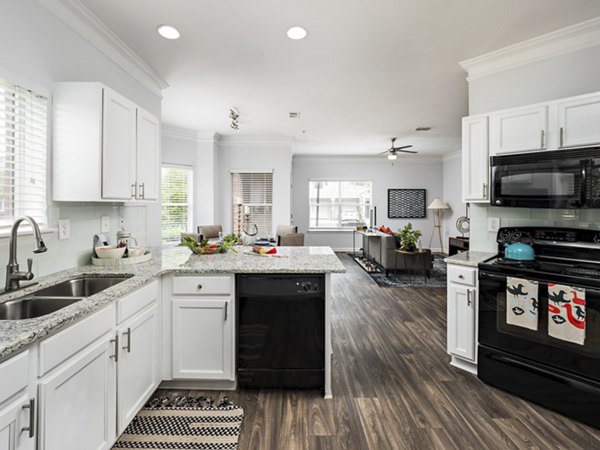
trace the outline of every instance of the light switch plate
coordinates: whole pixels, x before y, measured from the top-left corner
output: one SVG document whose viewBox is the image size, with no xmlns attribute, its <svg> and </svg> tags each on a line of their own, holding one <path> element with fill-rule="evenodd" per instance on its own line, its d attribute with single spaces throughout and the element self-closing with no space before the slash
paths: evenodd
<svg viewBox="0 0 600 450">
<path fill-rule="evenodd" d="M 500 218 L 498 217 L 488 217 L 488 232 L 498 232 L 498 231 L 500 227 Z"/>
<path fill-rule="evenodd" d="M 63 240 L 70 239 L 71 235 L 70 230 L 70 220 L 68 219 L 63 219 L 59 220 L 58 225 L 59 230 L 58 235 L 59 240 Z"/>
<path fill-rule="evenodd" d="M 110 217 L 108 216 L 102 216 L 101 219 L 101 232 L 104 233 L 110 232 Z"/>
</svg>

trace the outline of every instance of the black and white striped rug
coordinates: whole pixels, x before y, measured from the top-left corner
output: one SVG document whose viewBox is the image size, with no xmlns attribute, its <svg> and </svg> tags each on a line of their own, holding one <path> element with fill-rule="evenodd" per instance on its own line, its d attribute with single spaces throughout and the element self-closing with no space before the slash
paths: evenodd
<svg viewBox="0 0 600 450">
<path fill-rule="evenodd" d="M 239 436 L 243 418 L 243 409 L 229 401 L 226 397 L 216 405 L 211 397 L 192 398 L 188 397 L 177 397 L 173 399 L 166 397 L 153 399 L 139 412 L 126 429 L 112 449 L 165 449 L 232 450 L 237 449 Z"/>
</svg>

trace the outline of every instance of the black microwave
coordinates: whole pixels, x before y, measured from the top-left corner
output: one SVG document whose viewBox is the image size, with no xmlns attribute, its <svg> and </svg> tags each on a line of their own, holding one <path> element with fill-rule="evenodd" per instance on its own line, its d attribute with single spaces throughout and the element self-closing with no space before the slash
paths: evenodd
<svg viewBox="0 0 600 450">
<path fill-rule="evenodd" d="M 490 202 L 492 206 L 540 208 L 600 208 L 600 147 L 585 148 L 496 156 L 490 158 L 491 168 L 491 197 Z"/>
</svg>

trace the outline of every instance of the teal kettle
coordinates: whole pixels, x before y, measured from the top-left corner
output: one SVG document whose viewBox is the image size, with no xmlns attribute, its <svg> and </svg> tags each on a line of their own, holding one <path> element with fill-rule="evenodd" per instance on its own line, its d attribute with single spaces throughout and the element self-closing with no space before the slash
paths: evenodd
<svg viewBox="0 0 600 450">
<path fill-rule="evenodd" d="M 533 249 L 530 245 L 520 242 L 509 244 L 504 244 L 505 248 L 504 254 L 507 259 L 522 261 L 533 261 L 535 258 L 535 254 Z"/>
</svg>

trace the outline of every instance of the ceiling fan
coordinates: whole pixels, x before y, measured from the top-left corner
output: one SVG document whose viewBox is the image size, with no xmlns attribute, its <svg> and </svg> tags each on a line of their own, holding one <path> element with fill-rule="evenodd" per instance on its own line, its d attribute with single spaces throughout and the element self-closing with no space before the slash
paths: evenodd
<svg viewBox="0 0 600 450">
<path fill-rule="evenodd" d="M 394 144 L 397 138 L 395 137 L 391 139 L 392 144 L 389 149 L 383 152 L 379 153 L 379 155 L 382 155 L 387 153 L 387 156 L 389 160 L 394 160 L 397 158 L 397 154 L 398 152 L 415 154 L 419 152 L 415 151 L 407 150 L 405 149 L 413 147 L 412 145 L 408 145 L 399 147 L 394 147 Z"/>
</svg>

